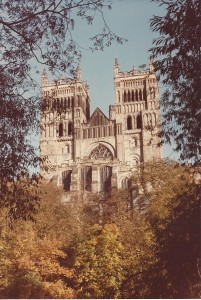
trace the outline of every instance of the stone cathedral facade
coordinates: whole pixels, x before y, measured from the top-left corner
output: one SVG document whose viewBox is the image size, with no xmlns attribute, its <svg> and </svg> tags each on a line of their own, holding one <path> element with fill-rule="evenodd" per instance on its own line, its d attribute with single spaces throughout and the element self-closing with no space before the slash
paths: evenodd
<svg viewBox="0 0 201 300">
<path fill-rule="evenodd" d="M 124 72 L 120 71 L 119 64 L 116 58 L 114 66 L 114 80 L 115 102 L 109 106 L 109 116 L 107 116 L 98 108 L 90 115 L 90 109 L 89 86 L 82 80 L 80 66 L 77 67 L 75 79 L 63 79 L 52 82 L 48 81 L 47 73 L 43 70 L 42 77 L 42 102 L 40 147 L 42 162 L 41 175 L 48 180 L 52 181 L 63 188 L 66 192 L 71 191 L 110 192 L 112 188 L 129 188 L 129 179 L 138 163 L 161 158 L 161 149 L 158 145 L 160 141 L 157 135 L 157 125 L 160 121 L 158 83 L 151 58 L 148 69 L 134 70 Z"/>
</svg>

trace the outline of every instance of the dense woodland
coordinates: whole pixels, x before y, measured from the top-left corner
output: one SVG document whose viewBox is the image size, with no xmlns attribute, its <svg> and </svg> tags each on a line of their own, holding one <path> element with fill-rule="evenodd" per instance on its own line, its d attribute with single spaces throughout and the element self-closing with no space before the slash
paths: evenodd
<svg viewBox="0 0 201 300">
<path fill-rule="evenodd" d="M 114 191 L 110 194 L 97 200 L 97 196 L 71 195 L 71 201 L 66 203 L 61 201 L 62 190 L 49 183 L 40 181 L 34 186 L 30 185 L 25 174 L 19 178 L 16 190 L 17 200 L 16 205 L 23 200 L 21 190 L 26 187 L 35 198 L 35 212 L 28 218 L 23 210 L 22 218 L 13 219 L 8 208 L 1 209 L 0 265 L 1 269 L 0 286 L 0 298 L 199 298 L 201 294 L 199 267 L 200 243 L 200 187 L 195 182 L 195 170 L 170 162 L 161 161 L 142 165 L 138 171 L 134 173 L 132 180 L 139 188 L 138 196 L 132 201 L 129 191 Z M 12 183 L 7 183 L 10 189 Z"/>
<path fill-rule="evenodd" d="M 170 142 L 174 140 L 181 159 L 194 164 L 192 168 L 173 162 L 165 161 L 143 164 L 133 173 L 132 186 L 139 189 L 137 197 L 132 200 L 130 190 L 114 191 L 109 195 L 102 197 L 71 194 L 71 201 L 66 203 L 61 202 L 62 191 L 50 183 L 45 183 L 37 174 L 29 175 L 30 168 L 37 167 L 40 161 L 31 142 L 30 134 L 39 130 L 40 97 L 36 95 L 37 86 L 32 77 L 32 71 L 39 72 L 33 65 L 42 64 L 56 76 L 67 72 L 73 79 L 75 67 L 81 58 L 81 50 L 71 34 L 75 27 L 77 18 L 85 20 L 88 25 L 92 25 L 96 15 L 101 16 L 103 23 L 102 30 L 90 39 L 90 50 L 102 50 L 113 42 L 122 43 L 124 39 L 116 35 L 107 25 L 104 19 L 104 9 L 110 8 L 110 0 L 2 0 L 0 4 L 1 17 L 0 22 L 0 185 L 0 298 L 7 298 L 197 298 L 201 298 L 200 269 L 200 184 L 194 180 L 199 169 L 201 146 L 201 107 L 200 94 L 201 66 L 200 44 L 201 20 L 199 0 L 153 0 L 157 4 L 165 6 L 165 16 L 153 16 L 150 27 L 160 35 L 153 43 L 151 51 L 155 61 L 155 70 L 160 75 L 162 82 L 167 88 L 162 97 L 163 120 L 161 136 L 164 141 Z"/>
</svg>

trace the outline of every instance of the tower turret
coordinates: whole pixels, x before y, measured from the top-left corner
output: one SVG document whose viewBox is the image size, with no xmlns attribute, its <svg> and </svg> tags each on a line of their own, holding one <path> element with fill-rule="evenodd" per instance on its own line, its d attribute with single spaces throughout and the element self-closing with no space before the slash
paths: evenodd
<svg viewBox="0 0 201 300">
<path fill-rule="evenodd" d="M 114 70 L 114 74 L 116 77 L 119 73 L 119 65 L 118 60 L 119 59 L 115 58 Z"/>
<path fill-rule="evenodd" d="M 150 55 L 150 58 L 149 69 L 152 74 L 155 70 L 154 69 L 154 62 L 153 55 Z"/>
<path fill-rule="evenodd" d="M 46 69 L 44 69 L 41 76 L 41 81 L 42 87 L 46 86 L 48 82 L 48 78 L 47 74 Z"/>
<path fill-rule="evenodd" d="M 77 81 L 81 81 L 81 69 L 79 63 L 76 69 L 76 79 Z"/>
</svg>

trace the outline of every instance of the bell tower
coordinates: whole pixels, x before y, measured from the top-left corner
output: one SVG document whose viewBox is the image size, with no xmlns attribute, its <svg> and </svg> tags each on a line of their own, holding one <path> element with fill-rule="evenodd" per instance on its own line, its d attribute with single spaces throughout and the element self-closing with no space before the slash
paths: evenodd
<svg viewBox="0 0 201 300">
<path fill-rule="evenodd" d="M 44 70 L 41 77 L 42 94 L 41 105 L 42 109 L 41 114 L 41 135 L 40 139 L 41 159 L 48 157 L 49 170 L 53 169 L 56 171 L 62 169 L 62 166 L 68 165 L 76 160 L 76 144 L 75 140 L 79 138 L 80 130 L 80 124 L 87 122 L 90 116 L 89 88 L 86 82 L 82 81 L 80 65 L 78 65 L 74 79 L 69 78 L 52 81 L 48 80 L 47 72 Z"/>
<path fill-rule="evenodd" d="M 117 143 L 118 155 L 119 159 L 125 161 L 128 159 L 131 161 L 135 160 L 142 161 L 146 161 L 150 158 L 157 158 L 161 157 L 161 149 L 157 145 L 160 141 L 156 134 L 159 122 L 160 115 L 159 108 L 159 98 L 158 83 L 154 68 L 153 58 L 150 57 L 149 69 L 145 69 L 146 65 L 141 66 L 138 70 L 133 67 L 132 70 L 124 72 L 120 71 L 119 64 L 116 58 L 115 60 L 114 69 L 114 79 L 115 105 L 110 105 L 110 118 L 116 121 Z"/>
</svg>

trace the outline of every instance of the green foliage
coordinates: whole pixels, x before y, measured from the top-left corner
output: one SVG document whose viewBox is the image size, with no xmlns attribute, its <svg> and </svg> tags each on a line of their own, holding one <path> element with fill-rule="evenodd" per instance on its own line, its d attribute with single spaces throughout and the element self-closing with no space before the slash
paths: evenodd
<svg viewBox="0 0 201 300">
<path fill-rule="evenodd" d="M 120 286 L 123 279 L 123 263 L 121 254 L 123 250 L 122 244 L 119 240 L 118 228 L 113 224 L 109 224 L 102 227 L 98 225 L 93 226 L 88 234 L 80 239 L 78 239 L 74 247 L 75 255 L 74 267 L 76 288 L 78 293 L 78 297 L 85 298 L 118 298 L 120 295 Z"/>
<path fill-rule="evenodd" d="M 154 40 L 151 51 L 157 59 L 155 63 L 155 68 L 162 77 L 162 83 L 167 87 L 162 97 L 161 101 L 164 115 L 163 128 L 162 132 L 165 141 L 169 142 L 173 138 L 176 145 L 176 150 L 181 152 L 181 159 L 192 159 L 196 161 L 200 160 L 201 148 L 201 103 L 200 99 L 201 59 L 200 50 L 201 42 L 200 38 L 201 26 L 200 1 L 196 0 L 172 1 L 152 0 L 164 6 L 166 10 L 166 16 L 154 16 L 151 20 L 151 29 L 159 34 L 159 37 Z"/>
<path fill-rule="evenodd" d="M 21 176 L 19 176 L 15 179 L 13 178 L 9 180 L 5 177 L 0 178 L 0 198 L 1 200 L 0 205 L 1 209 L 7 208 L 7 215 L 10 226 L 12 226 L 13 221 L 17 219 L 34 220 L 34 215 L 36 212 L 39 205 L 38 185 L 40 180 L 40 177 L 34 175 L 30 176 L 26 172 L 21 172 Z"/>
</svg>

